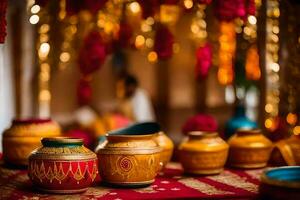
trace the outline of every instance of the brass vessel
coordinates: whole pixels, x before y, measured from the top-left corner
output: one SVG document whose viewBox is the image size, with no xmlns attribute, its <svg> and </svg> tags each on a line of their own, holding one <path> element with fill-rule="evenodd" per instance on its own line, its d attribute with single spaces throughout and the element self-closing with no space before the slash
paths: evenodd
<svg viewBox="0 0 300 200">
<path fill-rule="evenodd" d="M 166 165 L 171 159 L 173 153 L 174 145 L 172 141 L 164 132 L 160 131 L 155 138 L 155 140 L 162 149 L 161 156 L 160 154 L 161 163 L 162 161 L 164 168 Z"/>
<path fill-rule="evenodd" d="M 158 146 L 162 148 L 162 150 L 160 154 L 160 158 L 163 165 L 164 166 L 169 162 L 171 158 L 173 153 L 174 145 L 171 139 L 162 131 L 161 130 L 159 124 L 155 122 L 145 122 L 141 123 L 137 123 L 132 125 L 125 128 L 120 129 L 107 133 L 110 135 L 134 135 L 141 134 L 139 135 L 148 134 L 154 134 L 153 139 L 158 145 Z M 105 136 L 101 136 L 100 138 L 99 136 L 99 143 L 95 150 L 96 152 L 99 148 L 103 148 L 103 147 L 107 142 L 106 138 Z"/>
<path fill-rule="evenodd" d="M 128 186 L 132 187 L 139 186 L 145 186 L 151 184 L 154 180 L 162 165 L 160 161 L 160 155 L 161 149 L 158 145 L 154 140 L 156 136 L 155 134 L 151 134 L 119 135 L 115 135 L 106 135 L 107 139 L 107 143 L 103 147 L 98 148 L 97 152 L 99 163 L 99 170 L 101 177 L 103 181 L 112 185 L 121 186 Z"/>
<path fill-rule="evenodd" d="M 10 128 L 4 131 L 3 136 L 3 157 L 5 162 L 10 164 L 17 165 L 28 165 L 28 158 L 31 152 L 38 147 L 41 146 L 41 142 L 40 142 L 43 137 L 49 137 L 60 136 L 60 129 L 59 125 L 55 122 L 49 119 L 29 119 L 25 120 L 13 120 L 12 124 Z"/>
<path fill-rule="evenodd" d="M 289 138 L 281 140 L 275 144 L 274 148 L 272 152 L 270 162 L 274 165 L 287 165 L 291 166 L 300 165 L 300 135 L 293 135 L 289 137 Z"/>
<path fill-rule="evenodd" d="M 271 141 L 262 134 L 261 130 L 257 129 L 250 130 L 246 129 L 239 129 L 233 136 L 229 138 L 228 143 L 230 147 L 229 152 L 229 157 L 228 161 L 229 165 L 233 167 L 244 168 L 259 168 L 264 167 L 267 165 L 273 145 Z"/>
<path fill-rule="evenodd" d="M 220 138 L 216 132 L 207 132 L 196 131 L 188 133 L 188 139 L 180 144 L 179 149 L 179 159 L 186 173 L 198 174 L 202 175 L 209 174 L 216 174 L 222 171 L 226 161 L 228 153 L 228 146 L 225 141 Z"/>
</svg>

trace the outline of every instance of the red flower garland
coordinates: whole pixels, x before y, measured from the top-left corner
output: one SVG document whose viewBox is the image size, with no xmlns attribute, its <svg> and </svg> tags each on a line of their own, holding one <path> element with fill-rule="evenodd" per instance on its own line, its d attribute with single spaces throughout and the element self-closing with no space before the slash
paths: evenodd
<svg viewBox="0 0 300 200">
<path fill-rule="evenodd" d="M 0 3 L 0 43 L 4 43 L 6 34 L 6 26 L 7 24 L 6 19 L 5 15 L 6 17 L 7 1 L 8 0 L 2 0 Z"/>
<path fill-rule="evenodd" d="M 196 77 L 198 80 L 201 79 L 206 78 L 207 76 L 212 63 L 212 52 L 211 45 L 208 43 L 206 43 L 203 47 L 199 47 L 196 52 L 196 55 L 197 61 L 195 69 Z"/>
<path fill-rule="evenodd" d="M 101 65 L 104 63 L 106 56 L 106 45 L 105 45 L 99 32 L 95 31 L 91 31 L 87 36 L 84 41 L 84 43 L 79 53 L 79 64 L 80 72 L 82 73 L 83 77 L 87 77 L 97 70 L 100 69 Z M 92 90 L 90 84 L 90 79 L 86 78 L 82 78 L 79 82 L 77 90 L 78 103 L 81 105 L 85 105 L 89 103 L 91 99 L 92 94 Z"/>
<path fill-rule="evenodd" d="M 185 123 L 182 128 L 182 132 L 185 134 L 192 131 L 217 131 L 218 127 L 218 125 L 216 119 L 210 115 L 204 114 L 197 114 L 197 115 L 190 117 Z"/>
<path fill-rule="evenodd" d="M 92 89 L 89 81 L 83 78 L 79 81 L 77 88 L 77 96 L 78 104 L 81 105 L 86 105 L 91 101 L 92 95 Z"/>
<path fill-rule="evenodd" d="M 170 58 L 173 54 L 173 51 L 174 37 L 172 33 L 170 31 L 166 26 L 160 25 L 157 30 L 156 33 L 155 38 L 154 49 L 156 52 L 158 56 L 158 58 L 162 59 L 166 59 Z"/>
<path fill-rule="evenodd" d="M 80 70 L 82 74 L 86 75 L 90 74 L 99 69 L 104 62 L 106 57 L 106 45 L 105 45 L 99 32 L 95 31 L 93 31 L 88 34 L 89 35 L 85 38 L 83 46 L 80 51 L 79 54 L 79 64 Z"/>
<path fill-rule="evenodd" d="M 124 48 L 129 46 L 130 45 L 130 41 L 132 37 L 133 33 L 132 27 L 126 22 L 121 22 L 120 24 L 120 28 L 117 34 L 117 38 L 116 43 L 118 47 L 120 47 Z"/>
<path fill-rule="evenodd" d="M 256 8 L 255 5 L 255 0 L 216 0 L 216 7 L 215 9 L 217 18 L 222 21 L 231 21 L 235 19 L 236 18 L 246 19 L 247 15 L 255 15 Z"/>
</svg>

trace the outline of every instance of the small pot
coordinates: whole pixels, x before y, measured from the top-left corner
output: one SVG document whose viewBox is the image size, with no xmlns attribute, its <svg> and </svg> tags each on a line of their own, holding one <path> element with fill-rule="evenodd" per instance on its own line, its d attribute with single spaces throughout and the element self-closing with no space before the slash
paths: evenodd
<svg viewBox="0 0 300 200">
<path fill-rule="evenodd" d="M 132 125 L 125 128 L 119 129 L 108 133 L 108 135 L 126 135 L 147 134 L 154 134 L 153 140 L 162 148 L 160 158 L 163 165 L 164 166 L 170 161 L 173 153 L 174 145 L 171 139 L 163 132 L 162 132 L 160 127 L 158 123 L 154 122 L 145 122 L 141 123 L 137 123 Z M 95 150 L 96 152 L 99 148 L 103 148 L 105 144 L 106 146 L 107 140 L 105 136 L 101 136 L 100 138 L 99 136 L 99 143 Z"/>
<path fill-rule="evenodd" d="M 293 135 L 289 137 L 289 138 L 281 140 L 275 143 L 275 146 L 271 154 L 270 164 L 278 166 L 283 165 L 287 165 L 291 166 L 300 165 L 300 135 Z"/>
<path fill-rule="evenodd" d="M 195 131 L 188 133 L 188 139 L 180 144 L 179 149 L 179 159 L 186 173 L 205 175 L 206 174 L 216 174 L 222 171 L 226 161 L 228 153 L 228 146 L 225 141 L 220 138 L 216 132 L 205 132 Z"/>
<path fill-rule="evenodd" d="M 44 137 L 53 137 L 60 136 L 60 129 L 59 125 L 55 122 L 49 119 L 26 119 L 20 120 L 13 120 L 12 125 L 9 129 L 5 130 L 3 134 L 3 158 L 5 162 L 11 165 L 24 166 L 28 165 L 28 158 L 31 152 L 35 149 L 41 146 L 41 139 Z"/>
<path fill-rule="evenodd" d="M 102 180 L 107 183 L 116 186 L 124 186 L 135 187 L 146 186 L 154 182 L 155 177 L 161 168 L 162 164 L 160 160 L 160 154 L 161 150 L 162 150 L 154 140 L 157 134 L 145 133 L 136 134 L 132 135 L 115 135 L 117 134 L 106 135 L 107 140 L 106 144 L 98 148 L 97 152 L 99 163 L 99 170 Z"/>
<path fill-rule="evenodd" d="M 270 156 L 271 151 L 273 146 L 272 142 L 263 135 L 261 131 L 257 129 L 253 130 L 248 130 L 238 130 L 237 133 L 232 136 L 228 141 L 230 147 L 229 152 L 229 158 L 228 162 L 230 166 L 234 167 L 243 168 L 261 168 L 266 166 Z"/>
<path fill-rule="evenodd" d="M 31 180 L 37 189 L 47 192 L 52 193 L 66 194 L 84 192 L 90 186 L 97 176 L 98 171 L 96 154 L 83 146 L 83 140 L 76 138 L 55 137 L 53 138 L 43 138 L 42 141 L 43 146 L 33 151 L 29 158 L 29 163 L 28 174 Z"/>
</svg>

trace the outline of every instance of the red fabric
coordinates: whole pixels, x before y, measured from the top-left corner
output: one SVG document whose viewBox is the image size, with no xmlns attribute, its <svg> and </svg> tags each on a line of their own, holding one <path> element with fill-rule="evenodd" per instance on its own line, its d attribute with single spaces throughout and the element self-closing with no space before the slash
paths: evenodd
<svg viewBox="0 0 300 200">
<path fill-rule="evenodd" d="M 170 163 L 167 167 L 156 179 L 152 185 L 146 188 L 134 189 L 119 189 L 107 187 L 101 185 L 100 179 L 93 185 L 95 186 L 89 188 L 87 192 L 80 194 L 74 194 L 67 197 L 71 199 L 104 199 L 108 200 L 113 199 L 186 199 L 193 198 L 198 199 L 202 198 L 209 199 L 220 199 L 224 198 L 229 199 L 253 199 L 257 197 L 260 174 L 263 170 L 237 170 L 227 169 L 219 175 L 211 176 L 190 176 L 183 174 L 183 171 L 178 163 Z M 0 167 L 0 199 L 27 199 L 31 198 L 52 200 L 55 199 L 63 199 L 64 196 L 60 195 L 47 194 L 41 193 L 35 190 L 28 178 L 26 170 L 13 170 L 2 167 Z"/>
</svg>

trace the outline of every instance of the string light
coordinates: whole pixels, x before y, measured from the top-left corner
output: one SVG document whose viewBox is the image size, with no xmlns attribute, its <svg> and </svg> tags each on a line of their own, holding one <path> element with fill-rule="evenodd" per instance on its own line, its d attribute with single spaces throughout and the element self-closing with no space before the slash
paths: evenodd
<svg viewBox="0 0 300 200">
<path fill-rule="evenodd" d="M 187 9 L 191 9 L 193 6 L 193 1 L 191 0 L 184 0 L 183 3 L 185 8 Z"/>
<path fill-rule="evenodd" d="M 227 85 L 232 83 L 234 74 L 233 69 L 233 63 L 235 54 L 236 46 L 236 39 L 235 24 L 232 22 L 220 22 L 220 31 L 219 42 L 220 46 L 218 56 L 219 54 L 219 65 L 218 74 L 217 74 L 219 82 L 224 85 Z"/>
<path fill-rule="evenodd" d="M 280 78 L 278 73 L 280 70 L 280 66 L 278 62 L 279 54 L 279 31 L 280 33 L 279 24 L 279 18 L 280 14 L 279 5 L 279 0 L 267 0 L 266 3 L 267 7 L 266 32 L 266 55 L 265 53 L 266 61 L 266 104 L 265 108 L 267 120 L 273 122 L 278 115 L 279 103 L 280 99 L 279 97 L 280 93 L 279 89 L 280 85 L 279 80 Z M 265 127 L 269 129 L 271 128 L 268 123 L 265 123 Z M 291 120 L 291 117 L 289 117 L 289 120 Z"/>
<path fill-rule="evenodd" d="M 205 13 L 206 5 L 198 5 L 198 9 L 195 16 L 192 20 L 192 22 L 190 28 L 190 29 L 192 33 L 192 39 L 196 41 L 198 43 L 203 43 L 206 41 L 207 35 L 207 31 L 206 29 L 207 25 L 205 21 Z"/>
</svg>

